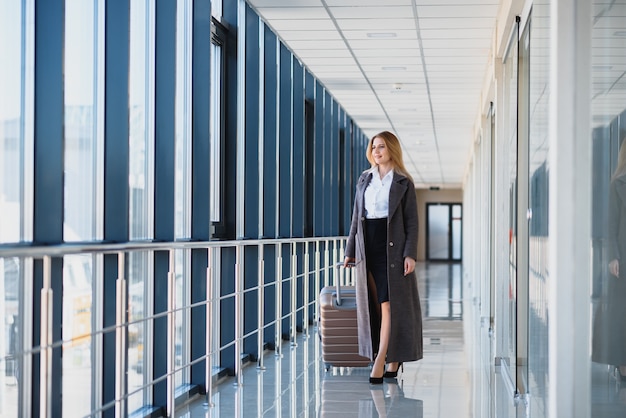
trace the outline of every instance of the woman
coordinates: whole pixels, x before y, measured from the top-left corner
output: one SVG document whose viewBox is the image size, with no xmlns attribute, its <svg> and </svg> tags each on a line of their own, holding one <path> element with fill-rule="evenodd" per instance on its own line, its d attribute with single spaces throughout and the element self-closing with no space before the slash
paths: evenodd
<svg viewBox="0 0 626 418">
<path fill-rule="evenodd" d="M 383 382 L 383 377 L 396 377 L 402 362 L 420 360 L 423 354 L 421 310 L 417 286 L 417 280 L 414 272 L 417 250 L 418 228 L 417 205 L 414 185 L 404 166 L 400 142 L 394 134 L 386 131 L 374 136 L 369 142 L 366 155 L 372 167 L 361 174 L 357 185 L 350 231 L 345 251 L 344 266 L 356 262 L 356 283 L 359 354 L 374 360 L 370 376 L 370 383 L 379 384 Z"/>
<path fill-rule="evenodd" d="M 624 301 L 626 296 L 626 267 L 620 261 L 626 259 L 626 145 L 622 145 L 618 156 L 617 167 L 611 178 L 609 201 L 608 249 L 609 261 L 609 270 L 611 274 L 608 285 L 608 301 L 605 316 L 607 331 L 604 336 L 607 340 L 603 342 L 604 356 L 594 352 L 594 359 L 604 357 L 601 362 L 618 366 L 621 379 L 626 381 L 626 323 L 624 319 L 626 315 L 626 305 Z"/>
</svg>

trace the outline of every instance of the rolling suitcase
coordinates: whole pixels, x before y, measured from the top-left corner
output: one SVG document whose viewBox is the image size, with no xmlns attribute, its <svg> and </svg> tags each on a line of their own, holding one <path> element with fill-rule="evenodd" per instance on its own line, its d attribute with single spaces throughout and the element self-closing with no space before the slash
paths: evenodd
<svg viewBox="0 0 626 418">
<path fill-rule="evenodd" d="M 322 289 L 319 296 L 320 320 L 318 326 L 322 349 L 322 359 L 328 369 L 331 366 L 364 367 L 371 363 L 370 359 L 360 356 L 358 352 L 358 334 L 356 308 L 356 288 L 352 286 L 342 286 L 339 279 L 339 269 L 343 267 L 343 263 L 336 263 L 335 286 L 327 286 Z"/>
</svg>

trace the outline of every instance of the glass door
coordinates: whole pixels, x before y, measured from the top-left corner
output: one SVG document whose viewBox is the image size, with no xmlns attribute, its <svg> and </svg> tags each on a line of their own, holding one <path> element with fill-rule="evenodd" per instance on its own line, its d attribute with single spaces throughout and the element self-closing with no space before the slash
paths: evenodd
<svg viewBox="0 0 626 418">
<path fill-rule="evenodd" d="M 426 251 L 428 261 L 461 261 L 462 257 L 461 243 L 462 219 L 462 205 L 458 203 L 429 203 L 427 206 L 427 246 Z"/>
</svg>

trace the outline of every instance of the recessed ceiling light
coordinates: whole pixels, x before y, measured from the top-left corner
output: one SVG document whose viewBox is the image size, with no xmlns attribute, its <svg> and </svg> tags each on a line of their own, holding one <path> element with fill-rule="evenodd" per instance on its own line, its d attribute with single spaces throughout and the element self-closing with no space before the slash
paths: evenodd
<svg viewBox="0 0 626 418">
<path fill-rule="evenodd" d="M 626 31 L 622 30 L 618 31 L 616 31 L 614 32 L 614 36 L 625 37 L 626 37 Z"/>
<path fill-rule="evenodd" d="M 381 32 L 379 33 L 367 33 L 367 36 L 371 38 L 392 38 L 397 37 L 397 34 L 395 33 L 389 33 Z"/>
<path fill-rule="evenodd" d="M 402 66 L 389 66 L 387 67 L 382 67 L 382 70 L 387 71 L 406 71 L 407 68 Z"/>
<path fill-rule="evenodd" d="M 403 112 L 415 112 L 418 110 L 415 108 L 399 108 L 398 111 Z"/>
</svg>

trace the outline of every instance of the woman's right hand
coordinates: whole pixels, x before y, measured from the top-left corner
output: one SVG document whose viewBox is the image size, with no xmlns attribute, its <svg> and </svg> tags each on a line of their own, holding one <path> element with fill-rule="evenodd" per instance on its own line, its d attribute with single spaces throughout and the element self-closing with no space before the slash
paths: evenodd
<svg viewBox="0 0 626 418">
<path fill-rule="evenodd" d="M 351 267 L 353 266 L 348 264 L 350 263 L 354 263 L 356 258 L 346 257 L 344 259 L 344 267 L 347 268 Z"/>
<path fill-rule="evenodd" d="M 619 260 L 615 259 L 609 263 L 609 269 L 610 273 L 617 277 L 619 277 Z"/>
</svg>

